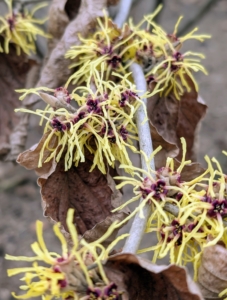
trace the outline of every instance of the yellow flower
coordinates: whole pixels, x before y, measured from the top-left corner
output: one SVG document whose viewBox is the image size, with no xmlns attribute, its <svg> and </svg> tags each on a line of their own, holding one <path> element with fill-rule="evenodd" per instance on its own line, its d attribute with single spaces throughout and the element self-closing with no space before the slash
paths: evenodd
<svg viewBox="0 0 227 300">
<path fill-rule="evenodd" d="M 36 52 L 35 42 L 37 34 L 38 35 L 48 38 L 51 36 L 45 33 L 42 29 L 36 26 L 36 24 L 40 24 L 44 23 L 47 19 L 40 20 L 33 18 L 34 13 L 39 9 L 47 5 L 47 4 L 43 3 L 36 6 L 30 13 L 26 10 L 22 13 L 18 12 L 14 12 L 12 8 L 12 0 L 5 0 L 9 10 L 8 14 L 4 17 L 0 17 L 0 36 L 2 36 L 4 40 L 3 48 L 0 44 L 0 52 L 4 52 L 9 53 L 9 46 L 12 42 L 16 47 L 17 54 L 20 56 L 21 50 L 28 55 Z"/>
<path fill-rule="evenodd" d="M 160 5 L 153 14 L 147 16 L 136 26 L 129 20 L 129 24 L 125 24 L 122 30 L 118 29 L 114 23 L 106 16 L 102 19 L 97 19 L 98 25 L 94 34 L 86 39 L 80 37 L 82 44 L 72 47 L 66 52 L 66 57 L 76 61 L 71 66 L 79 68 L 70 78 L 70 82 L 74 84 L 89 80 L 90 74 L 95 74 L 95 70 L 100 72 L 102 63 L 104 64 L 105 76 L 106 80 L 113 78 L 115 71 L 123 75 L 128 73 L 130 64 L 134 61 L 138 62 L 143 67 L 148 84 L 155 83 L 154 91 L 164 93 L 165 96 L 172 90 L 178 100 L 185 90 L 190 91 L 191 87 L 188 81 L 188 76 L 195 86 L 196 91 L 198 91 L 198 85 L 194 79 L 193 72 L 201 71 L 207 75 L 206 69 L 200 63 L 200 58 L 204 58 L 204 55 L 188 51 L 184 53 L 178 52 L 184 42 L 190 39 L 195 39 L 201 41 L 211 36 L 205 35 L 198 35 L 194 34 L 198 29 L 196 28 L 183 37 L 177 37 L 177 30 L 182 17 L 180 17 L 176 25 L 172 34 L 168 34 L 152 20 L 158 14 L 162 7 Z M 146 30 L 140 28 L 144 22 L 148 22 Z M 152 26 L 152 32 L 149 31 Z"/>
<path fill-rule="evenodd" d="M 196 272 L 197 274 L 198 264 L 201 254 L 201 249 L 200 244 L 196 240 L 206 239 L 206 234 L 202 229 L 202 222 L 197 222 L 192 220 L 191 222 L 186 222 L 179 217 L 175 217 L 167 212 L 166 215 L 166 220 L 158 216 L 156 212 L 154 212 L 155 216 L 153 215 L 151 216 L 147 226 L 146 233 L 156 232 L 158 241 L 157 245 L 142 249 L 137 252 L 142 253 L 149 251 L 153 251 L 154 253 L 152 261 L 154 264 L 157 260 L 166 257 L 169 253 L 170 263 L 174 263 L 181 266 L 191 262 L 193 263 Z"/>
<path fill-rule="evenodd" d="M 154 251 L 153 262 L 166 256 L 169 255 L 171 263 L 175 263 L 179 265 L 185 265 L 189 262 L 193 263 L 196 278 L 202 252 L 205 247 L 214 245 L 221 240 L 226 243 L 227 240 L 224 221 L 227 216 L 227 203 L 226 176 L 222 172 L 221 166 L 215 158 L 211 159 L 217 167 L 215 170 L 210 160 L 207 156 L 205 158 L 208 164 L 208 168 L 203 174 L 187 183 L 180 180 L 180 171 L 186 163 L 185 161 L 178 169 L 176 173 L 172 173 L 173 168 L 169 166 L 169 170 L 165 167 L 155 172 L 169 173 L 176 176 L 175 181 L 177 180 L 181 188 L 180 194 L 176 197 L 174 193 L 175 186 L 171 186 L 173 193 L 168 197 L 168 190 L 166 190 L 166 195 L 160 196 L 163 201 L 171 203 L 173 209 L 166 213 L 161 202 L 161 209 L 157 208 L 153 209 L 150 217 L 147 223 L 146 233 L 157 232 L 158 244 L 139 250 L 138 254 L 149 251 Z M 169 180 L 174 182 L 174 176 Z M 170 212 L 174 213 L 175 210 L 176 214 L 170 214 Z M 209 177 L 205 176 L 209 173 Z"/>
<path fill-rule="evenodd" d="M 163 207 L 166 202 L 173 202 L 176 206 L 180 207 L 180 203 L 184 203 L 188 197 L 188 185 L 184 183 L 181 179 L 181 172 L 185 165 L 190 164 L 191 161 L 185 161 L 186 151 L 186 143 L 183 137 L 181 139 L 183 150 L 183 157 L 180 165 L 175 171 L 174 166 L 174 158 L 167 158 L 166 166 L 156 171 L 151 169 L 150 162 L 156 154 L 157 152 L 161 150 L 161 146 L 156 149 L 151 155 L 149 159 L 145 156 L 147 163 L 147 171 L 134 167 L 135 166 L 130 167 L 134 172 L 135 178 L 123 177 L 116 177 L 115 179 L 123 180 L 116 188 L 121 188 L 127 184 L 134 186 L 133 190 L 135 197 L 131 199 L 119 207 L 114 210 L 122 209 L 125 206 L 131 203 L 140 199 L 140 198 L 144 199 L 141 204 L 143 207 L 144 203 L 149 203 L 158 210 L 161 215 L 165 218 L 165 212 L 163 211 Z M 137 209 L 142 212 L 140 205 Z M 194 182 L 192 182 L 190 186 L 194 187 Z M 125 168 L 125 165 L 121 165 L 120 168 Z"/>
<path fill-rule="evenodd" d="M 74 113 L 70 112 L 65 108 L 55 110 L 49 106 L 44 110 L 37 110 L 34 112 L 24 109 L 18 109 L 21 111 L 37 114 L 47 121 L 44 132 L 49 132 L 48 136 L 40 152 L 39 167 L 53 158 L 58 162 L 64 154 L 66 171 L 73 165 L 77 166 L 79 162 L 85 162 L 85 149 L 94 155 L 93 163 L 90 172 L 97 166 L 102 173 L 106 173 L 106 163 L 113 167 L 116 161 L 129 166 L 132 166 L 127 150 L 128 148 L 137 153 L 137 149 L 133 146 L 132 140 L 137 140 L 137 128 L 134 121 L 134 117 L 135 113 L 142 102 L 138 95 L 134 85 L 127 79 L 127 76 L 121 77 L 116 74 L 121 81 L 118 85 L 111 81 L 105 82 L 98 72 L 94 76 L 96 91 L 92 91 L 88 83 L 87 87 L 77 87 L 70 96 L 66 89 L 62 88 L 55 91 L 56 100 L 60 91 L 60 97 L 65 99 L 64 101 L 69 102 L 74 99 L 80 108 Z M 58 138 L 57 146 L 53 149 L 48 148 L 48 144 L 54 135 Z M 29 92 L 33 92 L 37 93 L 40 88 L 39 89 L 23 90 L 24 94 L 21 99 L 25 97 Z M 44 150 L 49 149 L 50 153 L 43 162 Z M 126 172 L 131 172 L 130 168 L 126 167 Z M 51 91 L 51 89 L 43 88 L 47 91 Z M 65 98 L 61 95 L 64 91 Z M 145 93 L 144 98 L 149 94 Z"/>
<path fill-rule="evenodd" d="M 147 203 L 151 205 L 151 213 L 146 225 L 146 233 L 156 232 L 158 241 L 158 244 L 139 250 L 138 254 L 149 251 L 154 251 L 153 262 L 168 255 L 170 256 L 170 262 L 180 265 L 184 265 L 189 262 L 193 262 L 196 278 L 201 255 L 203 248 L 216 244 L 220 240 L 224 240 L 224 225 L 223 221 L 227 215 L 227 204 L 226 177 L 222 172 L 221 166 L 216 159 L 211 159 L 217 166 L 216 171 L 213 167 L 209 158 L 205 157 L 209 167 L 201 175 L 196 177 L 190 181 L 183 181 L 181 176 L 184 166 L 188 165 L 191 161 L 185 161 L 186 153 L 186 145 L 185 140 L 181 138 L 183 150 L 183 157 L 179 166 L 175 170 L 174 163 L 174 159 L 168 158 L 165 166 L 155 171 L 150 168 L 150 161 L 160 149 L 160 147 L 155 150 L 147 161 L 147 172 L 135 167 L 131 167 L 134 172 L 134 178 L 124 177 L 115 177 L 123 181 L 116 188 L 121 188 L 127 184 L 134 186 L 133 192 L 135 196 L 113 211 L 115 211 L 141 198 L 142 200 L 132 214 L 139 212 L 142 219 L 143 215 L 142 210 Z M 172 205 L 168 210 L 168 204 Z"/>
<path fill-rule="evenodd" d="M 66 53 L 65 57 L 76 61 L 70 67 L 80 67 L 80 68 L 71 79 L 73 79 L 73 84 L 77 83 L 80 84 L 89 76 L 91 69 L 93 73 L 96 70 L 101 71 L 101 65 L 104 64 L 105 72 L 105 79 L 108 80 L 111 72 L 115 71 L 123 75 L 127 73 L 127 70 L 130 63 L 126 61 L 134 57 L 136 49 L 133 40 L 134 33 L 132 33 L 126 24 L 121 30 L 114 24 L 112 20 L 108 18 L 106 13 L 104 11 L 104 18 L 97 18 L 97 24 L 94 34 L 85 39 L 80 36 L 79 37 L 83 45 L 72 46 Z"/>
<path fill-rule="evenodd" d="M 53 230 L 60 241 L 62 246 L 62 255 L 48 251 L 43 238 L 43 223 L 38 220 L 36 224 L 37 234 L 37 242 L 33 243 L 31 247 L 36 256 L 34 257 L 16 257 L 8 255 L 4 258 L 11 260 L 34 262 L 31 267 L 12 269 L 8 270 L 8 276 L 24 273 L 24 276 L 21 280 L 25 282 L 20 288 L 27 293 L 20 296 L 13 294 L 16 299 L 28 299 L 32 297 L 42 296 L 43 300 L 50 300 L 56 297 L 63 299 L 97 299 L 85 296 L 92 294 L 97 287 L 104 290 L 108 287 L 108 291 L 116 290 L 116 285 L 110 283 L 104 271 L 101 260 L 106 259 L 110 251 L 119 240 L 129 235 L 120 236 L 105 249 L 101 244 L 105 239 L 111 235 L 117 224 L 113 223 L 104 235 L 96 241 L 89 244 L 84 240 L 79 240 L 76 230 L 73 223 L 73 209 L 69 209 L 67 216 L 67 224 L 73 243 L 72 249 L 68 247 L 65 239 L 59 228 L 59 224 L 54 225 Z M 45 263 L 48 266 L 39 265 L 39 262 Z"/>
<path fill-rule="evenodd" d="M 146 76 L 148 83 L 155 82 L 155 89 L 163 88 L 162 93 L 167 96 L 169 92 L 173 91 L 177 99 L 180 100 L 180 96 L 184 93 L 184 90 L 190 91 L 190 86 L 187 77 L 191 79 L 194 84 L 196 91 L 198 91 L 198 85 L 195 80 L 192 72 L 196 72 L 201 71 L 205 74 L 207 74 L 206 70 L 200 63 L 199 58 L 205 58 L 203 54 L 188 51 L 184 53 L 179 52 L 184 42 L 190 39 L 196 39 L 202 42 L 207 38 L 211 37 L 207 35 L 196 35 L 192 34 L 198 29 L 196 28 L 191 32 L 184 37 L 177 37 L 177 29 L 179 24 L 182 17 L 180 17 L 178 21 L 172 34 L 167 34 L 163 29 L 153 22 L 147 16 L 146 20 L 154 27 L 152 33 L 158 36 L 162 41 L 165 46 L 159 54 L 160 55 L 155 55 L 156 60 L 154 65 L 149 72 L 146 72 Z"/>
<path fill-rule="evenodd" d="M 146 58 L 152 61 L 152 57 L 158 56 L 162 52 L 165 45 L 160 37 L 156 35 L 152 35 L 145 30 L 140 29 L 140 27 L 145 20 L 136 26 L 131 23 L 124 25 L 122 29 L 119 29 L 105 14 L 103 19 L 97 18 L 97 26 L 95 29 L 95 33 L 87 38 L 79 37 L 82 43 L 81 45 L 73 46 L 66 53 L 65 57 L 76 61 L 70 67 L 80 67 L 70 78 L 73 84 L 79 84 L 88 79 L 90 73 L 94 74 L 95 70 L 100 71 L 102 62 L 104 64 L 105 74 L 105 79 L 107 80 L 114 77 L 116 72 L 119 74 L 124 75 L 129 72 L 129 67 L 134 60 L 142 64 L 147 64 Z M 160 11 L 161 6 L 150 16 L 151 20 Z"/>
</svg>

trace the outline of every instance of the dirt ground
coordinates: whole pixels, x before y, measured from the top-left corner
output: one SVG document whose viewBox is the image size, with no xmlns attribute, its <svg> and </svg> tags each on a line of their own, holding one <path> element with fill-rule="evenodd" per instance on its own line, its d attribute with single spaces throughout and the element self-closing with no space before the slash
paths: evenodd
<svg viewBox="0 0 227 300">
<path fill-rule="evenodd" d="M 45 236 L 51 249 L 59 250 L 59 245 L 54 236 L 51 230 L 51 226 L 48 220 L 43 219 L 39 189 L 36 184 L 36 175 L 32 172 L 26 171 L 22 168 L 9 163 L 5 164 L 0 163 L 0 168 L 0 300 L 12 300 L 11 292 L 20 293 L 18 287 L 20 283 L 18 277 L 8 278 L 6 274 L 6 269 L 21 266 L 21 264 L 4 260 L 5 254 L 16 255 L 33 255 L 29 245 L 36 240 L 35 231 L 35 223 L 36 219 L 43 220 L 45 225 Z M 200 143 L 198 157 L 198 161 L 203 162 L 204 155 L 215 156 L 221 163 L 226 173 L 227 171 L 227 158 L 220 152 L 227 149 L 227 138 L 226 134 L 227 126 L 227 107 L 226 103 L 227 71 L 227 0 L 214 0 L 215 4 L 205 16 L 194 25 L 199 27 L 201 33 L 211 34 L 213 37 L 202 44 L 196 41 L 188 41 L 187 48 L 193 51 L 205 53 L 206 57 L 204 64 L 210 75 L 197 74 L 197 78 L 200 88 L 200 94 L 207 104 L 209 108 L 208 112 L 202 124 L 200 135 Z M 161 25 L 166 29 L 171 31 L 180 14 L 185 16 L 181 25 L 183 26 L 188 20 L 193 19 L 196 13 L 203 5 L 208 0 L 165 0 L 166 4 L 162 13 L 160 20 Z M 131 15 L 138 21 L 141 19 L 142 15 L 152 11 L 152 0 L 143 0 L 134 5 Z M 29 129 L 29 138 L 27 144 L 28 147 L 37 142 L 39 133 L 34 120 Z M 130 191 L 126 189 L 125 198 L 128 199 Z"/>
</svg>

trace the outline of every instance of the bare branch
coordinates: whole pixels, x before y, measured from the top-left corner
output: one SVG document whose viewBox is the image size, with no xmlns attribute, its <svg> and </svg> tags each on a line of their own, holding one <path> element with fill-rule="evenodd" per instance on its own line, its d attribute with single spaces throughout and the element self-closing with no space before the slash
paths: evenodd
<svg viewBox="0 0 227 300">
<path fill-rule="evenodd" d="M 136 253 L 139 247 L 146 226 L 147 220 L 151 212 L 151 206 L 147 203 L 143 209 L 144 218 L 141 218 L 138 213 L 135 217 L 130 230 L 130 234 L 127 240 L 123 249 L 123 252 L 132 253 Z M 141 105 L 139 109 L 137 110 L 136 115 L 136 120 L 138 131 L 140 149 L 149 157 L 153 150 L 149 124 L 148 120 L 144 123 L 147 116 L 143 106 Z M 147 89 L 147 84 L 144 75 L 143 71 L 140 65 L 133 63 L 130 68 L 137 88 L 140 91 L 138 95 L 142 95 Z M 147 170 L 147 165 L 144 156 L 141 156 L 142 169 Z M 154 171 L 155 168 L 154 159 L 151 162 L 151 167 Z M 143 99 L 145 106 L 147 105 L 147 99 Z M 143 201 L 143 199 L 140 200 Z"/>
</svg>

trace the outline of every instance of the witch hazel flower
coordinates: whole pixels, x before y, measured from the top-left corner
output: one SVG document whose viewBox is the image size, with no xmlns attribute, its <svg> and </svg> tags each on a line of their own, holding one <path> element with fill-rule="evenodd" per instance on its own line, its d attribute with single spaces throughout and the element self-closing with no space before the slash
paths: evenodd
<svg viewBox="0 0 227 300">
<path fill-rule="evenodd" d="M 133 145 L 133 140 L 138 140 L 137 133 L 137 129 L 134 118 L 135 112 L 143 103 L 137 92 L 134 85 L 128 80 L 127 76 L 118 76 L 120 83 L 108 82 L 103 80 L 104 73 L 97 73 L 93 76 L 94 84 L 97 88 L 94 92 L 89 83 L 84 87 L 77 87 L 70 95 L 66 89 L 68 82 L 65 87 L 60 87 L 55 90 L 43 87 L 27 90 L 20 90 L 24 94 L 19 98 L 22 99 L 30 93 L 34 93 L 40 95 L 49 105 L 43 110 L 36 110 L 35 112 L 25 109 L 16 110 L 35 114 L 41 117 L 41 123 L 46 120 L 44 132 L 47 136 L 41 148 L 38 167 L 54 158 L 58 162 L 63 156 L 65 160 L 65 170 L 70 169 L 72 165 L 78 166 L 79 162 L 84 162 L 86 149 L 95 156 L 94 157 L 90 172 L 97 166 L 102 173 L 106 174 L 106 165 L 114 166 L 116 161 L 129 166 L 132 164 L 127 151 L 128 148 L 137 153 L 137 149 Z M 54 139 L 56 142 L 54 148 L 48 146 Z M 54 96 L 45 93 L 41 93 L 42 90 L 46 92 L 52 92 Z M 126 172 L 132 173 L 131 168 L 126 168 Z M 77 105 L 77 109 L 73 107 L 73 102 Z M 147 97 L 149 93 L 145 93 L 143 97 Z M 44 161 L 44 152 L 47 153 Z"/>
<path fill-rule="evenodd" d="M 227 201 L 226 184 L 225 180 L 226 176 L 222 171 L 221 167 L 218 161 L 214 158 L 211 160 L 216 164 L 217 168 L 216 171 L 214 168 L 209 157 L 206 156 L 205 158 L 208 164 L 207 173 L 210 176 L 205 176 L 197 185 L 198 189 L 191 190 L 190 195 L 190 199 L 184 206 L 180 208 L 180 213 L 184 215 L 185 220 L 189 218 L 200 220 L 201 218 L 203 221 L 203 232 L 206 233 L 206 238 L 203 243 L 203 247 L 214 245 L 223 237 L 224 231 L 224 222 L 227 215 Z"/>
<path fill-rule="evenodd" d="M 221 167 L 218 161 L 214 158 L 212 158 L 212 162 L 216 164 L 217 168 L 215 171 L 213 167 L 209 158 L 206 155 L 206 160 L 211 174 L 208 182 L 208 186 L 204 195 L 200 199 L 201 203 L 206 203 L 208 207 L 206 209 L 206 222 L 210 225 L 208 225 L 210 230 L 209 234 L 212 239 L 208 241 L 207 246 L 214 245 L 221 239 L 223 238 L 224 230 L 224 222 L 227 217 L 227 197 L 226 180 L 226 176 L 223 172 Z"/>
<path fill-rule="evenodd" d="M 141 201 L 137 208 L 133 211 L 133 215 L 138 212 L 140 213 L 140 217 L 143 217 L 143 207 L 147 204 L 151 205 L 151 211 L 154 217 L 155 216 L 154 212 L 158 212 L 160 218 L 164 219 L 167 223 L 168 218 L 166 213 L 164 210 L 165 203 L 170 203 L 175 206 L 180 210 L 182 203 L 189 201 L 190 197 L 189 193 L 190 189 L 194 187 L 194 182 L 191 183 L 191 186 L 181 180 L 181 173 L 185 165 L 189 164 L 192 161 L 185 161 L 186 153 L 186 144 L 184 139 L 182 137 L 183 154 L 182 161 L 175 170 L 174 165 L 174 160 L 171 158 L 167 158 L 166 166 L 155 171 L 150 168 L 150 161 L 162 147 L 159 147 L 153 152 L 149 158 L 145 157 L 147 161 L 147 166 L 148 172 L 134 166 L 130 167 L 134 173 L 134 177 L 132 178 L 122 176 L 114 178 L 123 182 L 116 186 L 117 188 L 121 188 L 127 184 L 129 184 L 133 186 L 134 197 L 126 202 L 122 205 L 114 210 L 115 211 L 123 208 L 123 207 L 141 199 Z M 121 165 L 120 168 L 125 168 L 125 165 Z"/>
<path fill-rule="evenodd" d="M 0 36 L 3 37 L 4 43 L 3 48 L 0 43 L 0 52 L 9 53 L 9 48 L 10 44 L 14 44 L 16 48 L 17 55 L 19 55 L 23 52 L 28 55 L 36 52 L 35 42 L 37 35 L 48 38 L 52 37 L 50 35 L 45 33 L 42 29 L 37 26 L 37 24 L 42 24 L 46 22 L 46 19 L 42 20 L 38 20 L 33 17 L 35 12 L 39 9 L 47 5 L 46 3 L 42 3 L 34 7 L 30 13 L 25 9 L 22 13 L 20 12 L 14 11 L 12 6 L 13 0 L 5 0 L 8 7 L 8 14 L 4 16 L 5 17 L 0 16 Z"/>
<path fill-rule="evenodd" d="M 102 63 L 104 65 L 105 73 L 105 79 L 108 80 L 114 78 L 117 80 L 115 76 L 116 72 L 121 75 L 125 75 L 129 73 L 129 67 L 133 61 L 135 61 L 142 65 L 146 74 L 152 69 L 159 59 L 165 53 L 166 41 L 159 33 L 150 33 L 150 26 L 149 22 L 146 29 L 141 29 L 141 25 L 146 22 L 146 18 L 136 26 L 130 21 L 120 29 L 104 14 L 104 18 L 97 18 L 97 25 L 95 33 L 86 38 L 87 39 L 80 37 L 81 45 L 72 46 L 66 53 L 66 58 L 70 58 L 73 62 L 71 67 L 80 67 L 70 78 L 70 82 L 79 84 L 83 81 L 88 80 L 90 73 L 100 72 Z M 149 15 L 150 23 L 160 10 L 160 6 L 153 14 Z"/>
<path fill-rule="evenodd" d="M 70 77 L 70 81 L 74 84 L 79 84 L 88 78 L 91 71 L 95 72 L 94 70 L 101 71 L 101 64 L 104 64 L 105 72 L 105 78 L 109 80 L 109 75 L 116 71 L 122 75 L 125 75 L 130 64 L 128 59 L 133 58 L 135 51 L 135 46 L 133 40 L 135 33 L 131 31 L 126 24 L 121 30 L 114 24 L 112 20 L 108 18 L 106 12 L 104 12 L 104 18 L 98 18 L 95 33 L 87 37 L 86 39 L 80 36 L 79 37 L 83 45 L 72 46 L 66 53 L 65 57 L 74 61 L 71 65 L 71 67 L 80 67 L 79 70 Z"/>
<path fill-rule="evenodd" d="M 117 285 L 114 283 L 110 283 L 109 285 L 103 288 L 98 288 L 98 287 L 91 289 L 90 287 L 87 292 L 87 296 L 86 296 L 80 300 L 118 300 L 119 300 L 123 299 L 121 297 L 122 292 L 119 292 L 117 289 Z"/>
<path fill-rule="evenodd" d="M 205 241 L 207 236 L 203 229 L 203 221 L 199 220 L 194 221 L 185 219 L 181 216 L 176 217 L 166 212 L 166 219 L 161 217 L 158 212 L 154 212 L 149 219 L 147 224 L 146 233 L 156 233 L 158 241 L 156 245 L 145 248 L 138 251 L 138 253 L 153 252 L 153 256 L 152 261 L 154 263 L 159 259 L 161 259 L 165 257 L 169 257 L 170 263 L 173 263 L 182 266 L 190 262 L 193 263 L 196 278 L 197 272 L 202 251 L 203 244 Z"/>
<path fill-rule="evenodd" d="M 200 60 L 198 60 L 198 57 L 205 58 L 203 54 L 195 53 L 189 51 L 182 54 L 178 51 L 173 50 L 172 54 L 164 56 L 161 62 L 155 65 L 154 67 L 147 75 L 148 79 L 151 76 L 155 76 L 155 81 L 158 83 L 155 85 L 155 89 L 160 89 L 161 86 L 163 90 L 162 90 L 161 94 L 168 95 L 172 90 L 177 100 L 180 100 L 180 97 L 186 89 L 189 92 L 191 89 L 189 84 L 187 80 L 187 75 L 191 79 L 195 87 L 196 91 L 198 91 L 198 85 L 194 78 L 192 72 L 196 72 L 201 71 L 207 75 L 205 68 L 199 64 Z M 186 58 L 189 56 L 194 56 L 197 58 Z"/>
<path fill-rule="evenodd" d="M 169 213 L 161 214 L 158 209 L 154 210 L 148 220 L 146 230 L 147 233 L 156 232 L 158 240 L 158 245 L 139 250 L 139 253 L 150 251 L 154 251 L 153 262 L 168 255 L 171 263 L 183 265 L 189 262 L 193 262 L 195 273 L 195 279 L 197 276 L 197 272 L 203 250 L 206 247 L 214 245 L 219 241 L 225 240 L 224 231 L 224 223 L 227 216 L 227 209 L 226 176 L 223 172 L 217 160 L 213 158 L 212 160 L 218 168 L 214 169 L 209 158 L 205 157 L 209 167 L 204 173 L 190 182 L 181 182 L 182 186 L 187 185 L 191 188 L 187 189 L 188 197 L 183 196 L 186 200 L 179 200 L 179 203 L 176 217 Z M 174 205 L 174 200 L 171 204 Z"/>
<path fill-rule="evenodd" d="M 13 294 L 16 299 L 28 299 L 41 296 L 45 300 L 49 300 L 59 298 L 67 300 L 71 299 L 86 300 L 98 300 L 103 299 L 108 300 L 120 300 L 121 291 L 118 291 L 116 284 L 108 280 L 101 262 L 101 260 L 107 258 L 109 252 L 112 248 L 111 243 L 106 250 L 100 244 L 112 233 L 115 228 L 116 223 L 112 224 L 104 235 L 96 241 L 89 244 L 83 240 L 79 240 L 76 230 L 73 224 L 73 209 L 69 209 L 67 216 L 67 225 L 72 239 L 73 245 L 69 248 L 65 239 L 59 228 L 59 224 L 54 225 L 53 229 L 60 241 L 62 246 L 62 255 L 48 251 L 43 238 L 43 226 L 42 222 L 37 221 L 36 227 L 37 231 L 37 242 L 33 243 L 31 247 L 36 256 L 34 257 L 17 257 L 6 255 L 6 259 L 11 260 L 33 262 L 32 267 L 18 268 L 8 270 L 8 276 L 20 274 L 25 274 L 21 280 L 25 283 L 20 288 L 27 292 L 20 296 Z M 99 255 L 97 249 L 103 249 Z M 39 265 L 44 262 L 47 266 Z M 113 242 L 113 246 L 116 244 L 117 240 Z"/>
<path fill-rule="evenodd" d="M 153 27 L 151 36 L 157 36 L 162 47 L 158 46 L 158 51 L 145 55 L 147 60 L 151 62 L 150 68 L 145 67 L 144 69 L 148 83 L 150 83 L 152 77 L 156 80 L 152 80 L 155 85 L 154 89 L 161 89 L 161 94 L 168 95 L 172 91 L 178 101 L 185 90 L 190 91 L 190 86 L 186 78 L 189 77 L 195 86 L 196 91 L 198 91 L 198 85 L 194 79 L 193 72 L 201 71 L 205 74 L 207 74 L 206 70 L 200 63 L 199 58 L 204 58 L 203 54 L 188 51 L 181 54 L 180 49 L 184 42 L 190 39 L 195 39 L 202 42 L 211 36 L 194 34 L 198 29 L 197 27 L 183 37 L 178 37 L 177 34 L 178 27 L 182 17 L 180 17 L 175 26 L 173 33 L 167 33 L 159 26 L 154 22 L 152 17 L 146 15 L 145 20 L 147 21 L 149 26 Z"/>
<path fill-rule="evenodd" d="M 54 90 L 54 95 L 57 99 L 61 101 L 65 101 L 66 103 L 70 103 L 71 101 L 72 100 L 70 95 L 68 91 L 65 87 L 59 87 Z"/>
</svg>

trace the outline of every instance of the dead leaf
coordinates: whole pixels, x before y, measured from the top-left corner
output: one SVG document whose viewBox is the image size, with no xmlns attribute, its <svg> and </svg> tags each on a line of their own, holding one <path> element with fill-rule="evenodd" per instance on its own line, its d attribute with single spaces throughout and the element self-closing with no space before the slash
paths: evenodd
<svg viewBox="0 0 227 300">
<path fill-rule="evenodd" d="M 91 230 L 87 230 L 84 234 L 83 236 L 88 242 L 92 242 L 96 240 L 105 233 L 113 222 L 117 220 L 119 221 L 123 221 L 127 216 L 130 212 L 127 207 L 123 209 L 109 215 L 102 221 L 96 224 Z M 116 189 L 115 183 L 113 179 L 110 175 L 107 175 L 108 183 L 112 191 L 111 200 L 111 206 L 114 208 L 118 207 L 123 204 L 122 203 L 122 195 L 120 191 Z M 116 237 L 119 228 L 118 228 L 102 243 L 104 247 L 109 245 Z"/>
<path fill-rule="evenodd" d="M 35 170 L 37 175 L 46 178 L 54 171 L 56 166 L 56 163 L 53 158 L 52 160 L 46 163 L 43 163 L 50 154 L 49 150 L 45 148 L 42 161 L 42 167 L 38 168 L 38 165 L 40 153 L 41 150 L 45 141 L 49 134 L 49 132 L 46 132 L 41 139 L 38 144 L 34 145 L 30 149 L 23 152 L 18 156 L 17 161 L 20 165 L 29 170 Z M 57 136 L 55 135 L 54 134 L 49 142 L 49 147 L 53 149 L 57 146 Z"/>
<path fill-rule="evenodd" d="M 48 47 L 49 53 L 50 53 L 62 36 L 66 27 L 69 23 L 71 20 L 75 18 L 79 10 L 81 4 L 81 0 L 53 0 L 51 3 L 49 10 L 48 19 L 48 32 L 51 34 L 52 38 L 48 40 Z"/>
<path fill-rule="evenodd" d="M 52 174 L 45 179 L 43 175 L 38 179 L 38 183 L 41 188 L 41 192 L 43 203 L 44 215 L 50 218 L 56 222 L 60 222 L 66 230 L 66 216 L 69 208 L 74 208 L 75 210 L 74 222 L 77 226 L 78 232 L 84 235 L 86 231 L 95 228 L 95 232 L 86 233 L 86 235 L 90 240 L 102 235 L 104 229 L 101 227 L 106 227 L 114 220 L 123 220 L 126 216 L 128 211 L 127 210 L 112 214 L 111 210 L 119 206 L 120 202 L 119 199 L 114 192 L 115 185 L 112 178 L 103 174 L 96 168 L 91 172 L 89 172 L 93 162 L 93 156 L 86 154 L 86 162 L 78 164 L 78 167 L 71 167 L 69 171 L 64 171 L 64 159 L 60 160 Z M 99 227 L 95 227 L 98 223 Z"/>
<path fill-rule="evenodd" d="M 87 152 L 85 162 L 78 165 L 78 167 L 73 167 L 69 170 L 65 172 L 64 157 L 57 164 L 54 159 L 49 162 L 43 164 L 42 168 L 38 168 L 38 164 L 40 151 L 49 133 L 45 133 L 38 144 L 22 153 L 18 157 L 17 162 L 27 169 L 36 171 L 39 176 L 38 183 L 41 188 L 41 192 L 43 204 L 44 215 L 50 218 L 55 222 L 60 222 L 66 231 L 66 216 L 69 208 L 75 208 L 75 214 L 74 221 L 80 234 L 84 234 L 85 240 L 90 241 L 95 240 L 104 234 L 110 225 L 116 220 L 120 221 L 124 220 L 129 213 L 127 208 L 111 214 L 111 210 L 122 204 L 122 196 L 120 191 L 116 190 L 115 183 L 110 174 L 116 176 L 116 171 L 111 169 L 107 175 L 102 174 L 97 167 L 91 173 L 89 171 L 93 163 L 93 156 Z M 49 148 L 55 148 L 57 144 L 57 137 L 53 136 L 49 143 Z M 49 150 L 44 150 L 43 163 L 49 155 Z M 115 238 L 117 231 L 116 230 L 106 243 Z"/>
<path fill-rule="evenodd" d="M 0 53 L 0 88 L 1 92 L 0 111 L 0 157 L 4 158 L 10 150 L 11 146 L 10 145 L 9 137 L 14 127 L 18 124 L 19 120 L 19 116 L 13 110 L 20 105 L 20 101 L 18 99 L 18 94 L 14 91 L 25 86 L 26 78 L 27 74 L 31 67 L 34 61 L 28 59 L 26 55 L 21 54 L 20 56 L 17 55 L 14 47 L 11 44 L 9 54 L 4 53 Z"/>
<path fill-rule="evenodd" d="M 182 155 L 180 138 L 182 137 L 186 138 L 187 148 L 186 160 L 191 159 L 192 161 L 196 161 L 195 145 L 197 141 L 197 133 L 198 125 L 206 113 L 207 107 L 206 105 L 198 101 L 198 95 L 191 80 L 188 79 L 191 89 L 190 93 L 185 91 L 179 102 L 171 92 L 167 97 L 157 95 L 151 97 L 148 101 L 147 109 L 148 111 L 148 116 L 151 122 L 151 132 L 154 145 L 163 145 L 163 152 L 159 154 L 157 165 L 158 169 L 162 163 L 169 154 L 170 150 L 172 157 L 177 154 L 177 159 L 181 160 Z M 174 150 L 173 146 L 177 146 Z"/>
<path fill-rule="evenodd" d="M 167 157 L 172 157 L 172 158 L 176 157 L 179 153 L 179 149 L 176 145 L 176 144 L 168 142 L 160 135 L 155 127 L 150 123 L 150 128 L 152 139 L 152 144 L 154 149 L 161 145 L 163 147 L 162 148 L 155 156 L 155 165 L 156 169 L 158 169 L 164 166 L 165 166 Z"/>
<path fill-rule="evenodd" d="M 117 285 L 119 291 L 126 291 L 122 296 L 123 300 L 143 300 L 147 299 L 170 300 L 196 300 L 203 299 L 197 286 L 191 279 L 184 268 L 175 265 L 165 266 L 161 266 L 155 265 L 144 259 L 132 254 L 123 253 L 115 255 L 109 258 L 105 265 L 105 271 L 109 279 Z"/>
<path fill-rule="evenodd" d="M 198 282 L 203 295 L 207 299 L 211 299 L 212 297 L 218 299 L 222 298 L 218 298 L 218 294 L 227 288 L 227 249 L 222 245 L 217 245 L 213 246 L 204 248 L 202 256 L 201 264 L 199 268 L 198 275 Z"/>
<path fill-rule="evenodd" d="M 181 180 L 184 181 L 190 181 L 201 175 L 206 171 L 200 163 L 192 163 L 187 165 L 186 165 L 181 172 Z M 180 166 L 180 162 L 176 159 L 174 161 L 174 166 L 175 170 Z"/>
</svg>

